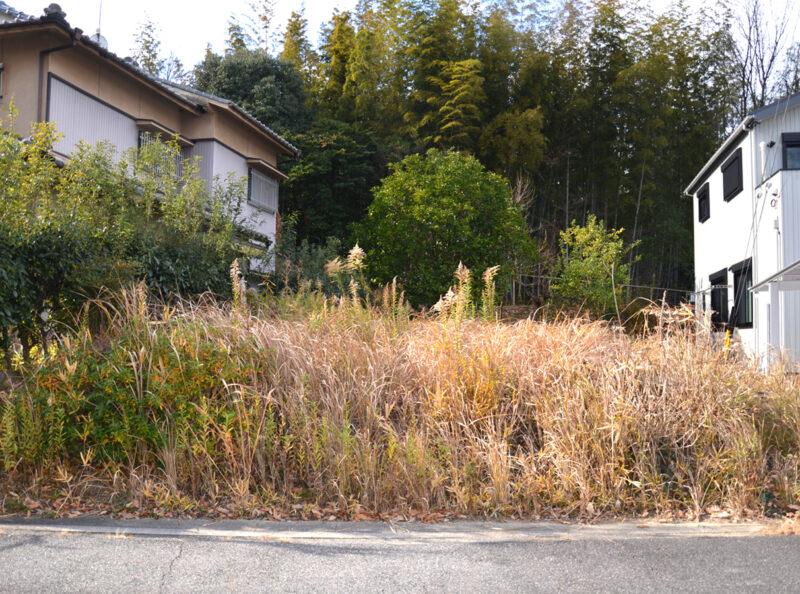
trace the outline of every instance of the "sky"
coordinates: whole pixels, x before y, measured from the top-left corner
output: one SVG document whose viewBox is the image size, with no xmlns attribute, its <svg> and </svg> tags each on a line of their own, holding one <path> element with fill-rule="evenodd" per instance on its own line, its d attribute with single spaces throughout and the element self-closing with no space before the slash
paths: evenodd
<svg viewBox="0 0 800 594">
<path fill-rule="evenodd" d="M 167 57 L 172 51 L 188 69 L 203 59 L 207 42 L 218 52 L 224 51 L 228 21 L 231 15 L 251 15 L 250 0 L 102 0 L 101 32 L 107 40 L 111 51 L 123 57 L 131 54 L 137 29 L 149 16 L 159 27 L 162 54 Z M 87 36 L 95 33 L 100 15 L 101 0 L 57 0 L 71 26 L 81 28 Z M 328 21 L 334 9 L 352 10 L 357 0 L 305 0 L 306 17 L 309 22 L 309 38 L 316 43 L 321 25 Z M 6 0 L 8 5 L 33 16 L 40 16 L 51 0 Z M 275 21 L 280 29 L 280 35 L 292 11 L 302 5 L 299 1 L 277 0 L 275 4 Z"/>
<path fill-rule="evenodd" d="M 207 43 L 211 43 L 213 50 L 220 53 L 224 50 L 229 18 L 233 15 L 253 15 L 250 5 L 250 0 L 73 0 L 58 0 L 70 24 L 90 35 L 96 32 L 102 2 L 101 29 L 111 51 L 122 57 L 131 55 L 136 31 L 148 17 L 157 24 L 163 57 L 174 53 L 188 70 L 203 59 Z M 281 39 L 283 30 L 291 12 L 304 4 L 306 17 L 309 23 L 309 37 L 313 44 L 317 43 L 321 25 L 329 20 L 334 10 L 353 10 L 357 0 L 307 0 L 303 1 L 276 0 L 274 20 L 278 29 L 274 38 Z M 800 17 L 800 0 L 761 0 L 771 13 L 781 14 L 788 3 L 791 16 L 788 29 L 788 41 L 797 40 Z M 39 17 L 50 0 L 5 0 L 14 8 Z M 656 11 L 664 10 L 670 0 L 649 0 L 648 4 Z M 689 0 L 689 5 L 702 5 L 705 0 Z M 743 0 L 734 4 L 739 6 Z"/>
</svg>

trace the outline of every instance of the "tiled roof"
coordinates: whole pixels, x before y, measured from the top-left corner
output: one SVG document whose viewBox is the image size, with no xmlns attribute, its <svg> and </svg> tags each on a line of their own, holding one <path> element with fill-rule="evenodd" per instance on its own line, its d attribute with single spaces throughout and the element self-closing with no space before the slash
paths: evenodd
<svg viewBox="0 0 800 594">
<path fill-rule="evenodd" d="M 300 156 L 300 150 L 294 146 L 232 101 L 206 93 L 188 86 L 176 84 L 153 76 L 144 71 L 131 59 L 124 59 L 103 47 L 90 37 L 83 34 L 81 29 L 71 27 L 65 19 L 65 14 L 57 4 L 51 4 L 45 9 L 42 17 L 33 17 L 14 9 L 4 2 L 0 0 L 0 30 L 20 26 L 27 26 L 41 24 L 55 24 L 86 45 L 91 47 L 103 57 L 112 61 L 126 70 L 158 87 L 182 103 L 186 104 L 196 111 L 203 111 L 207 102 L 198 99 L 208 99 L 225 104 L 235 111 L 296 157 Z M 11 20 L 3 20 L 4 16 L 9 16 Z"/>
<path fill-rule="evenodd" d="M 0 22 L 18 22 L 33 19 L 33 17 L 15 9 L 2 0 L 0 0 Z"/>
<path fill-rule="evenodd" d="M 222 103 L 232 108 L 254 124 L 261 130 L 266 133 L 296 156 L 300 156 L 301 151 L 283 138 L 276 132 L 251 115 L 233 101 L 211 94 L 189 86 L 163 80 L 164 79 L 155 79 L 162 84 L 168 87 L 172 87 L 176 93 L 186 96 L 192 100 L 197 101 L 197 97 Z"/>
</svg>

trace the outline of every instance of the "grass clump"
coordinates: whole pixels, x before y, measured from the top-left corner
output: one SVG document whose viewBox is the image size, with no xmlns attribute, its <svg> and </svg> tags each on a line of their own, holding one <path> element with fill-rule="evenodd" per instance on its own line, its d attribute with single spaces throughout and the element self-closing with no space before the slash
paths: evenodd
<svg viewBox="0 0 800 594">
<path fill-rule="evenodd" d="M 796 503 L 799 495 L 800 397 L 796 378 L 776 371 L 765 375 L 743 359 L 722 355 L 710 336 L 677 316 L 634 338 L 608 323 L 574 319 L 506 323 L 469 318 L 397 315 L 402 298 L 388 285 L 381 305 L 369 305 L 356 293 L 332 299 L 320 297 L 313 315 L 287 316 L 209 301 L 167 306 L 152 299 L 141 289 L 123 292 L 105 306 L 111 323 L 103 334 L 82 332 L 63 339 L 58 349 L 24 371 L 24 382 L 0 394 L 0 490 L 53 482 L 62 494 L 82 476 L 129 500 L 188 510 L 224 504 L 246 515 L 263 505 L 312 507 L 346 514 L 355 508 L 387 513 L 406 510 L 463 514 L 585 518 L 622 513 L 676 513 L 697 516 L 713 506 L 740 515 Z"/>
</svg>

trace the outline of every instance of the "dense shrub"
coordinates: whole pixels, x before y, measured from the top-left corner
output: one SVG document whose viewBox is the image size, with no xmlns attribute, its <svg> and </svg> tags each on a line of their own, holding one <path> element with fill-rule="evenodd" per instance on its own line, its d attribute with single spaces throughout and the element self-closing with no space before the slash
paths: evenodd
<svg viewBox="0 0 800 594">
<path fill-rule="evenodd" d="M 555 297 L 564 305 L 571 307 L 580 307 L 584 310 L 600 316 L 610 314 L 623 308 L 623 287 L 630 283 L 629 265 L 624 260 L 630 248 L 625 246 L 621 236 L 622 230 L 607 230 L 603 221 L 598 221 L 594 215 L 589 215 L 585 226 L 580 226 L 573 222 L 569 228 L 560 234 L 560 242 L 561 252 L 557 269 L 557 277 L 552 286 Z"/>
<path fill-rule="evenodd" d="M 118 287 L 142 277 L 165 296 L 190 295 L 210 290 L 225 295 L 230 291 L 228 266 L 242 250 L 234 239 L 238 227 L 247 223 L 242 217 L 243 181 L 231 179 L 216 184 L 212 192 L 198 175 L 198 161 L 181 160 L 176 143 L 148 142 L 142 149 L 115 156 L 114 148 L 102 143 L 96 146 L 79 145 L 66 165 L 60 166 L 49 154 L 58 136 L 52 123 L 35 124 L 32 135 L 24 141 L 10 131 L 0 129 L 0 266 L 0 346 L 8 366 L 13 342 L 21 344 L 25 356 L 34 345 L 45 342 L 56 325 L 71 322 L 78 306 L 102 287 Z"/>
<path fill-rule="evenodd" d="M 453 272 L 460 263 L 479 273 L 494 265 L 501 265 L 498 284 L 509 275 L 514 261 L 531 257 L 534 250 L 522 216 L 512 202 L 508 182 L 500 176 L 486 171 L 476 159 L 464 154 L 431 150 L 426 155 L 410 155 L 392 166 L 393 172 L 373 190 L 374 198 L 366 217 L 357 230 L 356 237 L 367 252 L 370 274 L 381 284 L 389 282 L 396 276 L 413 305 L 431 305 L 448 290 Z"/>
</svg>

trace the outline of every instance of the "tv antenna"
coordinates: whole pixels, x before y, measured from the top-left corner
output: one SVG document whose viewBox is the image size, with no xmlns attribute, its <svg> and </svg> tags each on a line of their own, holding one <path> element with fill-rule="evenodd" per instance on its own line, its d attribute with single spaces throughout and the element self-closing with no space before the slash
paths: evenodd
<svg viewBox="0 0 800 594">
<path fill-rule="evenodd" d="M 102 48 L 104 49 L 108 49 L 108 43 L 106 38 L 101 35 L 102 9 L 102 0 L 100 0 L 99 5 L 98 26 L 95 34 L 89 38 Z"/>
</svg>

